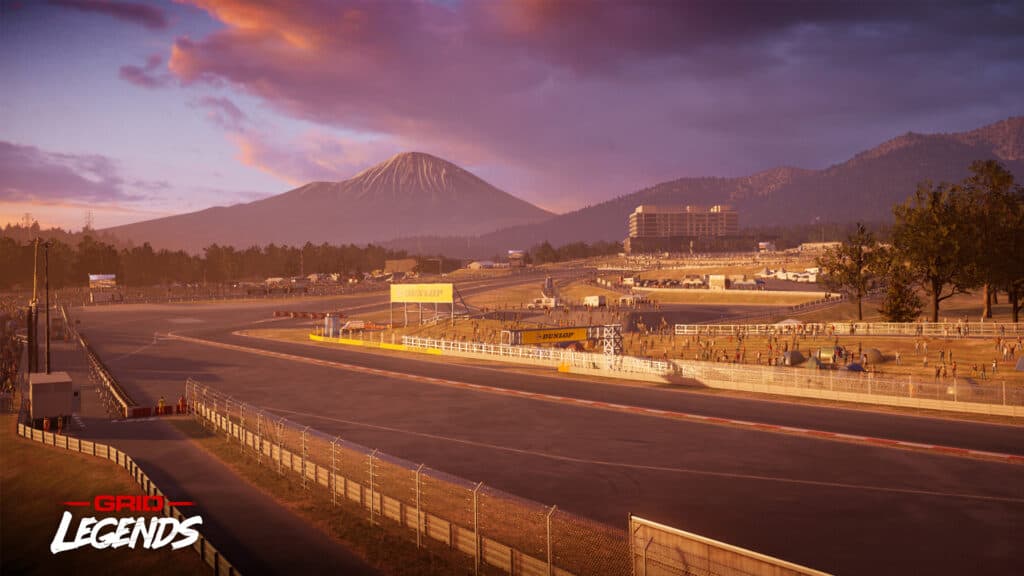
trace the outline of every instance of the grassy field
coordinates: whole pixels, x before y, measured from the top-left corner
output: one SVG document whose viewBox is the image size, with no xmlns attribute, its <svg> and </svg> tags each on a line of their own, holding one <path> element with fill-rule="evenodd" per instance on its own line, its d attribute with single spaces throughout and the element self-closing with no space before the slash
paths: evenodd
<svg viewBox="0 0 1024 576">
<path fill-rule="evenodd" d="M 127 472 L 114 463 L 94 457 L 43 445 L 17 437 L 15 415 L 2 415 L 0 419 L 0 557 L 4 574 L 193 574 L 212 573 L 191 548 L 173 551 L 169 547 L 154 551 L 142 549 L 98 550 L 88 547 L 52 555 L 48 547 L 56 532 L 65 507 L 61 502 L 91 499 L 98 494 L 139 494 L 143 493 Z M 72 531 L 78 524 L 77 518 L 93 515 L 89 509 L 73 509 Z"/>
<path fill-rule="evenodd" d="M 675 290 L 670 292 L 658 291 L 645 291 L 641 289 L 639 293 L 644 294 L 654 301 L 665 304 L 694 304 L 752 306 L 791 306 L 820 299 L 825 295 L 821 293 L 793 294 L 781 294 L 770 291 L 736 290 Z"/>
</svg>

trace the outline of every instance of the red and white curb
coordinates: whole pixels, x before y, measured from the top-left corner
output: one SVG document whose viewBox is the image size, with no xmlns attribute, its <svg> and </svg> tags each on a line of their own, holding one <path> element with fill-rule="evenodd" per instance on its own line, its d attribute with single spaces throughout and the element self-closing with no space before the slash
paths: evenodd
<svg viewBox="0 0 1024 576">
<path fill-rule="evenodd" d="M 341 362 L 331 361 L 189 337 L 169 333 L 169 337 L 177 340 L 297 362 L 335 368 L 349 371 L 403 379 L 454 388 L 584 407 L 624 413 L 644 415 L 675 420 L 727 426 L 759 431 L 800 436 L 833 441 L 874 445 L 882 447 L 921 451 L 954 456 L 984 459 L 1016 464 L 1024 464 L 1024 455 L 1007 454 L 947 446 L 912 442 L 763 423 L 598 401 L 477 384 L 366 367 Z"/>
</svg>

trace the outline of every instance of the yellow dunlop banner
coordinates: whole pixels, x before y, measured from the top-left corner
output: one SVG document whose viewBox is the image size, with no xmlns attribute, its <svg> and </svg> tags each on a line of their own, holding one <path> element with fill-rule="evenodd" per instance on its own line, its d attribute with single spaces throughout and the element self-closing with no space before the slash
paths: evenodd
<svg viewBox="0 0 1024 576">
<path fill-rule="evenodd" d="M 581 328 L 571 328 L 532 330 L 528 330 L 520 331 L 521 339 L 521 344 L 538 344 L 587 340 L 587 327 Z"/>
<path fill-rule="evenodd" d="M 390 288 L 391 303 L 440 303 L 453 304 L 453 283 L 432 283 L 430 284 L 392 284 Z"/>
</svg>

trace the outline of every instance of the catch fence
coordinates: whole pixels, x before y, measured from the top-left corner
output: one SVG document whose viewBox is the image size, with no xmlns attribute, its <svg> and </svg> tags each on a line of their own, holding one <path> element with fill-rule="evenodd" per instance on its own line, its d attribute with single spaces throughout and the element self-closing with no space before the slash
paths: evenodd
<svg viewBox="0 0 1024 576">
<path fill-rule="evenodd" d="M 1024 388 L 1001 381 L 989 380 L 979 381 L 973 378 L 932 378 L 908 375 L 904 377 L 883 377 L 874 373 L 800 367 L 778 367 L 691 361 L 675 361 L 676 368 L 682 377 L 696 380 L 709 387 L 756 392 L 931 409 L 1013 416 L 1024 416 Z"/>
<path fill-rule="evenodd" d="M 675 324 L 675 335 L 738 336 L 798 334 L 802 335 L 831 336 L 904 336 L 954 338 L 980 338 L 1015 337 L 1024 335 L 1024 323 L 1000 322 L 889 323 L 880 322 L 829 322 L 823 323 L 775 324 L 769 323 L 689 324 Z"/>
<path fill-rule="evenodd" d="M 332 506 L 355 506 L 372 523 L 400 527 L 417 546 L 425 547 L 429 541 L 462 552 L 472 563 L 474 572 L 543 576 L 577 574 L 630 575 L 628 539 L 625 532 L 484 485 L 466 480 L 334 437 L 239 401 L 190 379 L 186 384 L 186 397 L 200 423 L 280 474 L 298 476 L 304 487 L 321 495 Z"/>
<path fill-rule="evenodd" d="M 579 368 L 603 370 L 610 372 L 647 374 L 662 376 L 672 372 L 672 365 L 668 362 L 628 356 L 578 352 L 567 348 L 518 346 L 467 341 L 457 341 L 409 336 L 403 336 L 402 343 L 408 348 L 431 349 L 440 350 L 444 353 L 459 353 L 490 357 L 496 360 L 518 360 L 552 367 L 567 366 Z"/>
</svg>

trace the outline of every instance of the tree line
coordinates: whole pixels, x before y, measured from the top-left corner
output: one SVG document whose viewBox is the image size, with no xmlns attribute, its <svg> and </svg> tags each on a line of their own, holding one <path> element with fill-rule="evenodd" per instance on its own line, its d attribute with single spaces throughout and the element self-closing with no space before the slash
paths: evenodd
<svg viewBox="0 0 1024 576">
<path fill-rule="evenodd" d="M 148 243 L 138 246 L 120 248 L 86 233 L 77 236 L 49 234 L 49 276 L 51 289 L 88 285 L 88 274 L 116 274 L 119 284 L 133 286 L 168 285 L 174 283 L 226 283 L 240 281 L 260 281 L 268 277 L 306 275 L 314 273 L 338 273 L 357 276 L 384 268 L 385 260 L 411 257 L 417 260 L 417 269 L 422 272 L 449 272 L 462 267 L 462 261 L 438 255 L 410 255 L 404 250 L 394 250 L 371 244 L 364 246 L 308 243 L 301 247 L 271 245 L 242 249 L 214 244 L 206 247 L 201 255 L 193 255 L 181 250 L 154 249 Z M 40 246 L 37 259 L 35 246 L 22 231 L 31 229 L 19 227 L 14 234 L 9 226 L 0 239 L 0 290 L 31 287 L 34 266 L 37 261 L 41 282 L 45 250 Z M 545 241 L 528 251 L 527 260 L 540 264 L 621 252 L 621 244 L 610 242 L 587 243 L 579 242 L 555 248 Z"/>
<path fill-rule="evenodd" d="M 372 244 L 362 247 L 354 245 L 315 245 L 308 243 L 301 248 L 271 244 L 264 247 L 256 246 L 241 250 L 226 246 L 212 245 L 205 248 L 202 255 L 193 255 L 181 250 L 155 250 L 147 243 L 140 246 L 119 249 L 112 245 L 85 234 L 75 245 L 56 240 L 49 240 L 49 275 L 51 288 L 56 288 L 88 285 L 88 274 L 117 274 L 118 283 L 137 286 L 166 285 L 174 283 L 221 283 L 249 280 L 262 280 L 267 277 L 319 273 L 341 273 L 347 275 L 359 275 L 383 268 L 386 260 L 408 257 L 405 251 L 386 249 Z M 43 271 L 44 253 L 41 245 L 36 259 L 34 243 L 18 240 L 5 234 L 0 240 L 0 289 L 31 288 L 34 265 L 37 260 L 41 280 Z M 419 257 L 421 269 L 438 270 L 437 258 Z M 442 258 L 442 270 L 457 269 L 461 262 Z"/>
<path fill-rule="evenodd" d="M 826 251 L 817 261 L 830 289 L 844 291 L 858 304 L 858 319 L 863 320 L 863 299 L 874 284 L 884 285 L 885 296 L 879 311 L 890 321 L 905 322 L 918 319 L 926 305 L 918 295 L 923 292 L 927 300 L 928 317 L 934 322 L 938 322 L 941 303 L 955 295 L 982 292 L 984 317 L 991 318 L 991 306 L 998 292 L 1006 292 L 1013 321 L 1018 323 L 1020 310 L 1024 305 L 1024 190 L 1004 166 L 993 160 L 972 162 L 969 176 L 958 183 L 920 182 L 915 193 L 904 203 L 895 207 L 890 243 L 883 244 L 862 224 L 837 247 Z"/>
</svg>

